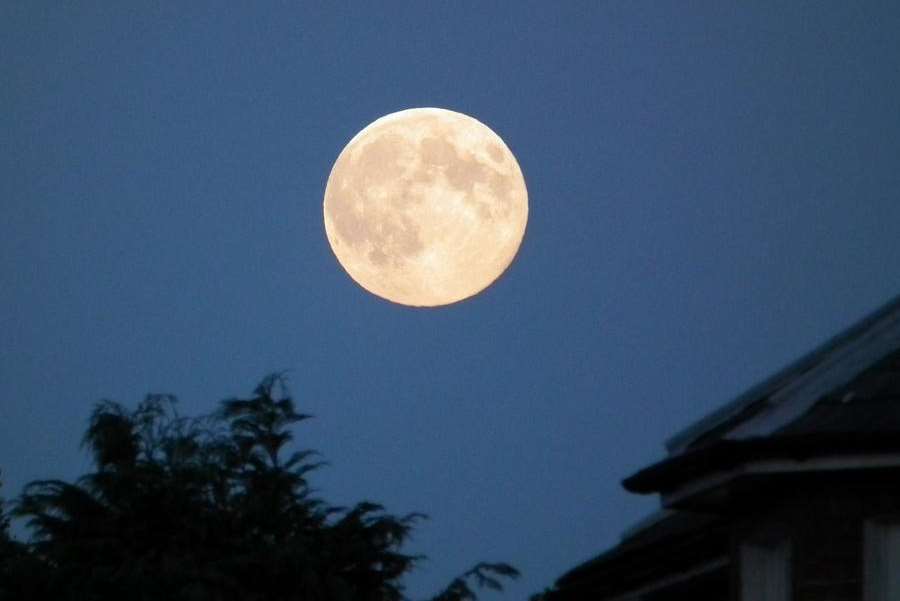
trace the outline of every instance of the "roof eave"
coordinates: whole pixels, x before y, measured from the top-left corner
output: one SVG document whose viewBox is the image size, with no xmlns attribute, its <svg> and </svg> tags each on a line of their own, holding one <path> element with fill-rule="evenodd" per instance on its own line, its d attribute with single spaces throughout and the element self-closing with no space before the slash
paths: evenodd
<svg viewBox="0 0 900 601">
<path fill-rule="evenodd" d="M 623 487 L 630 492 L 640 494 L 666 494 L 684 486 L 689 482 L 717 473 L 733 472 L 743 464 L 764 460 L 783 459 L 806 461 L 816 458 L 896 453 L 900 456 L 900 436 L 895 432 L 855 432 L 851 433 L 812 433 L 789 436 L 765 437 L 741 440 L 722 440 L 704 447 L 666 459 L 641 470 L 622 481 Z"/>
</svg>

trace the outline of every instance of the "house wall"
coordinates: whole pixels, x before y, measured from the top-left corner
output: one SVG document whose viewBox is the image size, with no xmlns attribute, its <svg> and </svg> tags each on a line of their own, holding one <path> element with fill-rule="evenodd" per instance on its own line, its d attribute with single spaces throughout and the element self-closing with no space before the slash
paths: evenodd
<svg viewBox="0 0 900 601">
<path fill-rule="evenodd" d="M 866 536 L 885 524 L 900 528 L 900 468 L 868 468 L 856 470 L 746 476 L 726 483 L 693 510 L 706 517 L 698 522 L 697 514 L 683 513 L 679 516 L 693 516 L 690 528 L 676 531 L 664 521 L 645 532 L 641 541 L 633 539 L 589 563 L 559 583 L 559 588 L 546 598 L 550 601 L 677 601 L 686 600 L 726 601 L 900 601 L 900 577 L 885 586 L 868 586 L 870 597 L 865 599 L 866 575 L 900 574 L 900 536 L 895 529 L 889 537 L 895 547 L 888 552 L 867 547 Z M 696 568 L 714 562 L 715 569 Z M 873 557 L 881 557 L 881 564 L 876 566 Z M 779 569 L 779 561 L 784 562 L 785 570 Z"/>
<path fill-rule="evenodd" d="M 788 541 L 790 548 L 791 599 L 798 601 L 862 601 L 864 585 L 864 535 L 866 521 L 874 518 L 900 514 L 900 475 L 870 471 L 866 473 L 802 476 L 757 483 L 741 495 L 733 537 L 733 557 L 740 557 L 742 545 L 776 544 L 780 541 Z M 735 562 L 735 592 L 742 590 L 741 584 L 749 577 L 740 575 L 740 562 Z M 752 598 L 741 601 L 758 601 Z"/>
</svg>

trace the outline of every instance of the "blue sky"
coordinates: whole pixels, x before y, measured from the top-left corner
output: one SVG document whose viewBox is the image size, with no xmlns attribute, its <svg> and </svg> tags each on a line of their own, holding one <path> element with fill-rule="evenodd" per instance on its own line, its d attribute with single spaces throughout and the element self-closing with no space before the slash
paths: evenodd
<svg viewBox="0 0 900 601">
<path fill-rule="evenodd" d="M 621 530 L 654 508 L 655 500 L 629 497 L 618 480 L 661 456 L 663 439 L 900 293 L 900 10 L 894 2 L 438 3 L 90 3 L 55 6 L 29 2 L 0 5 L 0 463 L 7 498 L 32 478 L 77 476 L 90 466 L 77 447 L 93 402 L 104 397 L 135 404 L 147 392 L 176 392 L 185 413 L 209 412 L 223 397 L 246 393 L 269 371 L 287 369 L 299 407 L 318 416 L 297 429 L 298 444 L 319 449 L 331 463 L 313 482 L 330 501 L 380 500 L 393 511 L 430 513 L 408 549 L 431 557 L 408 581 L 410 594 L 425 597 L 477 558 L 512 561 L 525 575 L 505 596 L 524 599 L 566 570 L 615 542 Z M 530 215 L 523 247 L 507 274 L 470 301 L 431 311 L 396 306 L 364 292 L 339 268 L 324 237 L 321 202 L 328 173 L 340 150 L 357 131 L 383 114 L 415 106 L 437 106 L 470 114 L 496 131 L 516 154 L 529 187 Z"/>
</svg>

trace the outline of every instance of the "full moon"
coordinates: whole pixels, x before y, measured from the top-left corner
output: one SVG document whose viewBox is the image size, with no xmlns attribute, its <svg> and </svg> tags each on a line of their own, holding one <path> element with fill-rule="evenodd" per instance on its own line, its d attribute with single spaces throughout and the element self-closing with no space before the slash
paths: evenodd
<svg viewBox="0 0 900 601">
<path fill-rule="evenodd" d="M 328 178 L 324 201 L 325 232 L 334 254 L 353 280 L 370 292 L 395 303 L 413 306 L 438 306 L 453 303 L 481 292 L 500 276 L 511 263 L 521 243 L 527 223 L 528 203 L 524 178 L 515 157 L 499 136 L 478 120 L 460 113 L 438 108 L 416 108 L 389 114 L 371 123 L 350 140 L 337 159 Z"/>
</svg>

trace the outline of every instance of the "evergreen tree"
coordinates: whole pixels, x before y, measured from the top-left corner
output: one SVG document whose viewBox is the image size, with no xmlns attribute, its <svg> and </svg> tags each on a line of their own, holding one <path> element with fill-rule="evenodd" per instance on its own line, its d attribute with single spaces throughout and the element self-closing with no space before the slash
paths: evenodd
<svg viewBox="0 0 900 601">
<path fill-rule="evenodd" d="M 18 598 L 66 600 L 305 601 L 405 601 L 401 580 L 421 558 L 401 550 L 421 514 L 393 516 L 376 503 L 364 501 L 350 508 L 334 507 L 313 495 L 306 477 L 323 464 L 312 450 L 291 450 L 292 426 L 311 417 L 297 411 L 281 374 L 264 378 L 250 398 L 226 400 L 214 414 L 191 418 L 178 415 L 174 396 L 150 395 L 132 411 L 110 400 L 99 403 L 93 411 L 83 442 L 93 457 L 94 470 L 72 483 L 59 480 L 38 480 L 28 485 L 16 504 L 15 514 L 26 519 L 34 535 L 28 546 L 16 545 L 6 536 L 5 522 L 0 519 L 0 572 L 5 578 L 7 595 Z M 518 576 L 517 570 L 503 563 L 479 563 L 434 597 L 434 601 L 473 601 L 477 587 L 501 588 L 500 578 Z"/>
</svg>

